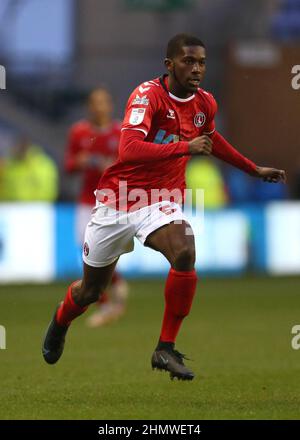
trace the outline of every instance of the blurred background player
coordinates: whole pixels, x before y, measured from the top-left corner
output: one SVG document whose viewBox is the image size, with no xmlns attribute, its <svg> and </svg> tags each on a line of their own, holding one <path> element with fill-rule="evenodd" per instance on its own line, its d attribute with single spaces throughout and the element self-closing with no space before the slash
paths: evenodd
<svg viewBox="0 0 300 440">
<path fill-rule="evenodd" d="M 9 150 L 7 155 L 1 160 L 0 179 L 0 200 L 6 201 L 35 202 L 52 202 L 56 201 L 58 194 L 58 172 L 56 163 L 44 150 L 41 146 L 36 144 L 24 133 L 17 133 L 13 140 L 12 146 Z"/>
<path fill-rule="evenodd" d="M 88 97 L 88 119 L 80 120 L 72 126 L 69 133 L 65 159 L 65 168 L 68 173 L 81 173 L 82 181 L 76 214 L 76 238 L 81 251 L 83 242 L 85 228 L 90 218 L 92 209 L 95 204 L 95 197 L 94 193 L 100 177 L 106 168 L 112 164 L 117 157 L 120 134 L 120 123 L 112 119 L 113 107 L 112 98 L 109 92 L 104 88 L 97 88 L 92 91 Z M 97 302 L 97 310 L 88 318 L 87 323 L 90 327 L 101 326 L 118 319 L 124 314 L 128 292 L 127 282 L 115 271 L 107 293 Z"/>
</svg>

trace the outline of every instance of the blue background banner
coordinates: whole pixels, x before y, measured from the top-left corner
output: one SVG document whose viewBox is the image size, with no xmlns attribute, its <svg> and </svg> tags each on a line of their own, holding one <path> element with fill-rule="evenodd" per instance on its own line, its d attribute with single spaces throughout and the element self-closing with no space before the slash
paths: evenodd
<svg viewBox="0 0 300 440">
<path fill-rule="evenodd" d="M 195 233 L 196 255 L 196 269 L 198 273 L 213 276 L 239 275 L 247 272 L 277 274 L 300 274 L 300 204 L 293 202 L 277 202 L 266 205 L 247 205 L 232 209 L 224 209 L 216 211 L 205 211 L 204 215 L 195 216 L 191 211 L 185 211 Z M 81 247 L 76 243 L 76 206 L 72 204 L 11 204 L 2 205 L 0 228 L 0 282 L 18 282 L 31 281 L 46 282 L 57 280 L 80 278 L 82 273 Z M 164 276 L 169 268 L 169 263 L 161 254 L 143 246 L 135 239 L 134 251 L 121 257 L 118 263 L 118 270 L 128 278 L 143 277 L 155 277 Z"/>
</svg>

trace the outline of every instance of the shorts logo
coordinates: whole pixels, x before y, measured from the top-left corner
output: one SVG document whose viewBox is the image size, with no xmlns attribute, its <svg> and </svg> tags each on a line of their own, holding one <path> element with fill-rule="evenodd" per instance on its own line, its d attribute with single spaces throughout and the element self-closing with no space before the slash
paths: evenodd
<svg viewBox="0 0 300 440">
<path fill-rule="evenodd" d="M 146 109 L 144 108 L 133 108 L 130 116 L 129 123 L 133 125 L 139 125 L 144 119 Z"/>
<path fill-rule="evenodd" d="M 84 244 L 83 251 L 85 256 L 88 256 L 89 254 L 89 247 L 86 241 Z"/>
<path fill-rule="evenodd" d="M 197 128 L 201 127 L 205 124 L 206 118 L 205 114 L 202 112 L 198 113 L 194 116 L 194 124 Z"/>
</svg>

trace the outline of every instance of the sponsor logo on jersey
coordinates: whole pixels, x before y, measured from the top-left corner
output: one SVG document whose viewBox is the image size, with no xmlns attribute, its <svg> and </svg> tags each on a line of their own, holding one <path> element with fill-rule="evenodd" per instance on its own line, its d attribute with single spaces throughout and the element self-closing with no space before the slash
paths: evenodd
<svg viewBox="0 0 300 440">
<path fill-rule="evenodd" d="M 174 119 L 175 119 L 175 111 L 171 109 L 168 110 L 167 118 Z"/>
<path fill-rule="evenodd" d="M 194 116 L 194 124 L 197 128 L 201 127 L 205 124 L 206 118 L 205 114 L 202 112 L 198 113 Z"/>
<path fill-rule="evenodd" d="M 157 132 L 153 141 L 153 143 L 160 144 L 166 144 L 174 142 L 174 138 L 177 136 L 172 134 L 167 135 L 167 134 L 166 130 L 160 129 Z"/>
<path fill-rule="evenodd" d="M 146 109 L 144 108 L 133 108 L 130 116 L 129 123 L 133 125 L 139 125 L 143 121 L 145 114 Z"/>
<path fill-rule="evenodd" d="M 141 97 L 137 94 L 135 98 L 132 103 L 134 105 L 143 105 L 147 106 L 149 103 L 149 98 L 148 100 L 147 95 Z"/>
</svg>

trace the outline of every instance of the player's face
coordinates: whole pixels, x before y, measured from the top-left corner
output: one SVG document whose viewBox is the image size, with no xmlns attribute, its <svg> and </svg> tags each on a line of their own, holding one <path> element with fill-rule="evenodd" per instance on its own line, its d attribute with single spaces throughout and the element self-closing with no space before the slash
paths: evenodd
<svg viewBox="0 0 300 440">
<path fill-rule="evenodd" d="M 204 76 L 206 68 L 206 58 L 205 49 L 201 46 L 184 46 L 179 54 L 175 56 L 172 60 L 166 60 L 166 65 L 170 74 L 180 87 L 188 93 L 195 93 L 199 87 L 202 80 Z"/>
<path fill-rule="evenodd" d="M 92 117 L 99 118 L 110 118 L 113 110 L 112 99 L 110 95 L 107 91 L 99 89 L 100 90 L 96 90 L 90 95 L 88 103 L 88 109 Z"/>
</svg>

